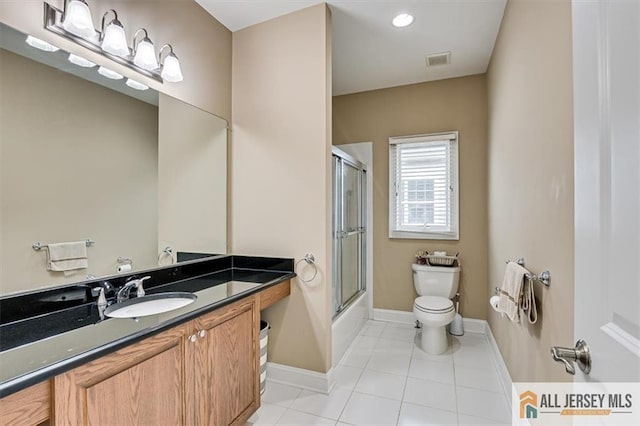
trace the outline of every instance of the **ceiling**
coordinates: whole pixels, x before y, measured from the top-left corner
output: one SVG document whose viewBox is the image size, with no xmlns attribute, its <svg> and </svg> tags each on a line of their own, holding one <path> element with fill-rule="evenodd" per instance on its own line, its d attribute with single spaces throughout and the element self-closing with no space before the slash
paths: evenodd
<svg viewBox="0 0 640 426">
<path fill-rule="evenodd" d="M 486 71 L 498 33 L 507 0 L 327 0 L 332 11 L 333 41 L 333 95 L 339 95 L 482 73 Z M 317 0 L 195 0 L 230 30 L 235 31 L 322 2 Z M 426 68 L 425 55 L 451 51 L 451 64 Z M 410 13 L 416 20 L 408 27 L 399 29 L 392 26 L 391 21 L 397 14 L 403 12 Z"/>
</svg>

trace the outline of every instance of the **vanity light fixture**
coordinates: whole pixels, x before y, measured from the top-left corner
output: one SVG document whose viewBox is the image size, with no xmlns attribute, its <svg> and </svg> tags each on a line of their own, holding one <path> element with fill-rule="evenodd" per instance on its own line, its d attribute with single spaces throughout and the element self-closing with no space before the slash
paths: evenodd
<svg viewBox="0 0 640 426">
<path fill-rule="evenodd" d="M 64 10 L 58 9 L 48 3 L 44 2 L 45 20 L 44 25 L 46 29 L 58 35 L 136 72 L 146 77 L 162 83 L 166 80 L 170 82 L 178 82 L 183 80 L 180 63 L 171 46 L 167 44 L 159 52 L 157 57 L 154 45 L 145 29 L 137 30 L 133 38 L 133 50 L 128 44 L 124 27 L 118 18 L 118 14 L 114 9 L 110 9 L 102 15 L 101 32 L 95 29 L 91 20 L 91 12 L 85 0 L 64 0 Z M 114 76 L 109 70 L 100 72 Z"/>
<path fill-rule="evenodd" d="M 149 71 L 157 69 L 159 65 L 156 59 L 155 51 L 153 43 L 148 37 L 147 29 L 141 28 L 136 31 L 133 38 L 133 60 L 134 64 L 144 69 Z M 138 35 L 144 34 L 144 38 L 138 42 Z"/>
<path fill-rule="evenodd" d="M 122 24 L 118 19 L 117 13 L 114 9 L 110 9 L 103 15 L 101 29 L 102 29 L 101 38 L 101 47 L 105 52 L 125 58 L 130 55 L 124 28 Z M 106 19 L 110 12 L 113 14 L 114 18 L 105 26 Z"/>
<path fill-rule="evenodd" d="M 164 80 L 171 82 L 179 82 L 183 80 L 183 75 L 181 69 L 180 63 L 176 55 L 174 54 L 172 46 L 166 43 L 160 50 L 159 57 L 159 61 L 161 68 L 161 75 Z M 163 59 L 163 53 L 167 51 L 168 47 L 168 53 Z"/>
<path fill-rule="evenodd" d="M 149 87 L 135 80 L 133 80 L 129 78 L 126 82 L 126 85 L 134 89 L 143 91 L 149 89 Z"/>
<path fill-rule="evenodd" d="M 101 65 L 98 69 L 98 73 L 103 76 L 107 78 L 115 80 L 119 80 L 123 78 L 123 75 L 120 74 L 114 71 L 109 69 L 102 66 Z"/>
<path fill-rule="evenodd" d="M 84 58 L 71 53 L 68 58 L 69 62 L 70 62 L 81 67 L 88 68 L 90 68 L 96 66 L 96 64 Z"/>
<path fill-rule="evenodd" d="M 405 13 L 401 13 L 396 16 L 392 21 L 392 23 L 395 27 L 400 28 L 406 27 L 412 24 L 414 20 L 413 16 L 409 14 Z"/>
<path fill-rule="evenodd" d="M 32 47 L 48 52 L 55 52 L 59 50 L 59 48 L 45 41 L 32 36 L 28 34 L 26 41 L 26 43 Z"/>
<path fill-rule="evenodd" d="M 67 0 L 65 3 L 62 22 L 62 27 L 67 31 L 77 36 L 87 39 L 92 38 L 96 36 L 96 31 L 94 27 L 90 10 L 85 0 Z"/>
</svg>

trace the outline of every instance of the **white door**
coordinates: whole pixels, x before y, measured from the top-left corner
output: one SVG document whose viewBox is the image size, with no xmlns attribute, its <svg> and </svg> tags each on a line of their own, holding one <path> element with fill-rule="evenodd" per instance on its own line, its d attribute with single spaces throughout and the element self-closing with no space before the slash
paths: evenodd
<svg viewBox="0 0 640 426">
<path fill-rule="evenodd" d="M 592 360 L 591 372 L 588 376 L 576 368 L 576 382 L 640 382 L 640 0 L 573 0 L 575 175 L 575 338 L 588 342 Z M 567 342 L 554 342 L 562 346 L 572 346 Z"/>
</svg>

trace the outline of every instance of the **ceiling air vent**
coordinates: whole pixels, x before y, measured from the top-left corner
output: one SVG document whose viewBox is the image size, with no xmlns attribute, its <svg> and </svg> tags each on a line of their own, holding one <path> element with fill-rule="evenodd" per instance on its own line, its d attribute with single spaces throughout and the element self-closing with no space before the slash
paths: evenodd
<svg viewBox="0 0 640 426">
<path fill-rule="evenodd" d="M 442 65 L 446 65 L 450 64 L 451 56 L 451 52 L 436 53 L 438 54 L 427 55 L 425 58 L 427 67 Z"/>
</svg>

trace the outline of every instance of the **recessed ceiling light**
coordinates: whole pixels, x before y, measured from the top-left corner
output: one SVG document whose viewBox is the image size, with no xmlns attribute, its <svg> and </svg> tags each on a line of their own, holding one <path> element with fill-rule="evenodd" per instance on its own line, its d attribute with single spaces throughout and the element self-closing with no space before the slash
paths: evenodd
<svg viewBox="0 0 640 426">
<path fill-rule="evenodd" d="M 396 27 L 400 28 L 408 26 L 412 23 L 414 19 L 412 15 L 404 13 L 400 13 L 402 14 L 399 14 L 393 19 L 392 24 Z"/>
</svg>

